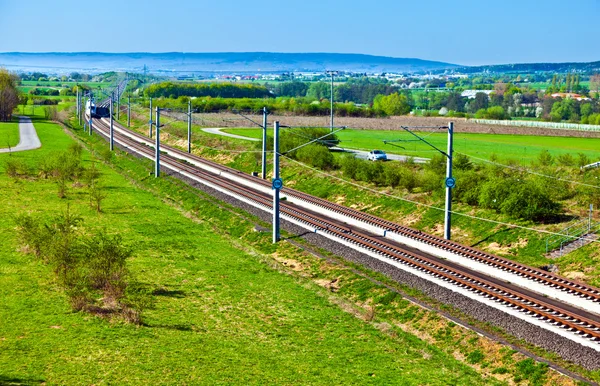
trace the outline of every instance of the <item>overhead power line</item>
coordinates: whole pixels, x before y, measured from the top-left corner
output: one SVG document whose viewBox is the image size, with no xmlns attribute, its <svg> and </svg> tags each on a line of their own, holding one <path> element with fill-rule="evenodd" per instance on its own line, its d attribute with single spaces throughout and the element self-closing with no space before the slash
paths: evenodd
<svg viewBox="0 0 600 386">
<path fill-rule="evenodd" d="M 445 209 L 405 198 L 395 195 L 379 191 L 356 183 L 322 171 L 282 154 L 282 156 L 291 161 L 313 171 L 331 178 L 364 190 L 413 204 L 417 206 L 420 206 L 440 211 L 445 211 Z M 519 225 L 485 218 L 454 211 L 450 213 L 460 216 L 486 222 L 504 226 L 511 228 L 516 228 L 544 234 L 569 237 L 570 235 L 544 230 Z M 583 237 L 582 239 L 592 242 L 600 243 L 600 240 L 595 240 L 597 239 Z"/>
</svg>

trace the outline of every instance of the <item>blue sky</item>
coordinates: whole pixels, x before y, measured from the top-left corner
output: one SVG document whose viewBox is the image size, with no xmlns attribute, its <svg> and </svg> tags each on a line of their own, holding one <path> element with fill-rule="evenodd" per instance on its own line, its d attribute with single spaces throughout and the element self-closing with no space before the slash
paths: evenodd
<svg viewBox="0 0 600 386">
<path fill-rule="evenodd" d="M 37 0 L 0 0 L 0 52 L 65 52 L 88 51 L 113 52 L 242 52 L 246 51 L 359 53 L 397 57 L 410 57 L 469 65 L 526 62 L 600 61 L 600 28 L 596 25 L 600 14 L 600 0 L 573 0 L 568 2 L 557 0 L 448 1 L 438 0 L 321 1 L 311 0 L 298 1 L 268 0 L 243 1 L 235 0 L 182 0 L 164 1 L 142 0 L 109 0 L 102 2 L 59 0 L 53 2 Z"/>
</svg>

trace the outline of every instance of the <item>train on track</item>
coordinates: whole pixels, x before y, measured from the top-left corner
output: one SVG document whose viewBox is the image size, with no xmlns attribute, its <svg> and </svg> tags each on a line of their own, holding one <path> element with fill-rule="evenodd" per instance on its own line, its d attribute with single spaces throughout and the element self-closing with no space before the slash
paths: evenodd
<svg viewBox="0 0 600 386">
<path fill-rule="evenodd" d="M 87 101 L 86 104 L 86 115 L 90 116 L 90 115 L 94 118 L 103 118 L 108 117 L 110 116 L 110 112 L 109 108 L 105 107 L 96 106 L 96 104 L 92 101 Z"/>
</svg>

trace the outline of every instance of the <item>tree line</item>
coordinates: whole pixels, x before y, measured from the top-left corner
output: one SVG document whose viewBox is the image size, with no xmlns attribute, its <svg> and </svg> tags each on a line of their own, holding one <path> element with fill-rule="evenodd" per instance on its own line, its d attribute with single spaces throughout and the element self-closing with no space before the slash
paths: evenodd
<svg viewBox="0 0 600 386">
<path fill-rule="evenodd" d="M 186 83 L 162 82 L 154 84 L 148 86 L 144 91 L 144 96 L 156 98 L 160 97 L 177 98 L 181 96 L 194 97 L 240 98 L 268 98 L 273 96 L 266 87 L 257 85 L 249 84 L 217 83 L 204 84 Z"/>
</svg>

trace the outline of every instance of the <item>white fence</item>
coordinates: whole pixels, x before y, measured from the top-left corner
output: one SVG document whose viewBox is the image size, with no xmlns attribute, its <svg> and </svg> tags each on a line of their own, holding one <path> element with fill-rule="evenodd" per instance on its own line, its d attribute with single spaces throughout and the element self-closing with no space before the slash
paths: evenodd
<svg viewBox="0 0 600 386">
<path fill-rule="evenodd" d="M 506 120 L 497 120 L 475 119 L 469 119 L 467 121 L 482 124 L 508 126 L 529 127 L 567 130 L 586 131 L 600 131 L 600 125 L 591 125 L 570 123 L 554 122 L 530 121 Z"/>
</svg>

